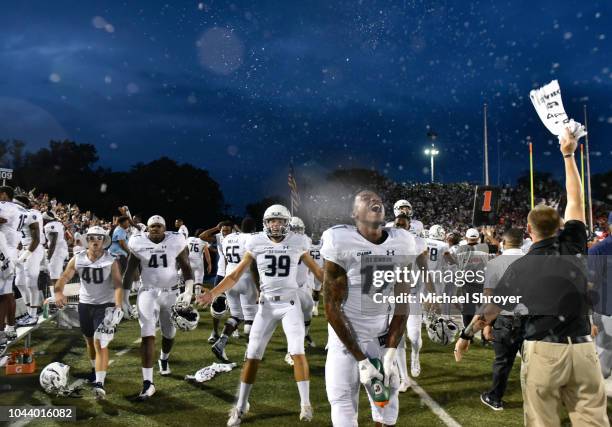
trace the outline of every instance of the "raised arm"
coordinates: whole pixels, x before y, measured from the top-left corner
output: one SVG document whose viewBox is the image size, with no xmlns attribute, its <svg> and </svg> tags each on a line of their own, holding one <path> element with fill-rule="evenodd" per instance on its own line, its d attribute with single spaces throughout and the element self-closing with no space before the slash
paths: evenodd
<svg viewBox="0 0 612 427">
<path fill-rule="evenodd" d="M 218 224 L 218 225 L 212 228 L 206 230 L 201 233 L 198 237 L 203 240 L 211 242 L 214 242 L 215 238 L 215 236 L 221 229 L 221 223 Z"/>
<path fill-rule="evenodd" d="M 352 355 L 359 361 L 366 359 L 365 355 L 360 348 L 356 339 L 353 335 L 349 322 L 342 310 L 342 304 L 347 297 L 348 289 L 347 276 L 345 270 L 336 263 L 326 260 L 324 266 L 323 290 L 326 316 L 330 325 L 331 325 L 338 337 Z"/>
<path fill-rule="evenodd" d="M 564 218 L 566 222 L 572 220 L 578 220 L 585 223 L 585 216 L 582 193 L 582 185 L 579 173 L 574 156 L 577 145 L 577 141 L 569 131 L 568 129 L 565 129 L 560 142 L 560 149 L 564 158 L 566 183 L 567 203 Z"/>
</svg>

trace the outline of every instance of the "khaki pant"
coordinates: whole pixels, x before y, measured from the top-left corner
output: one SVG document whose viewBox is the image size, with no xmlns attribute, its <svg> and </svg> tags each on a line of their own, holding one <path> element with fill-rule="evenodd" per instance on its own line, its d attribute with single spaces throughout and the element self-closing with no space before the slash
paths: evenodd
<svg viewBox="0 0 612 427">
<path fill-rule="evenodd" d="M 537 341 L 525 341 L 522 350 L 521 383 L 524 405 L 524 421 L 526 426 L 547 427 L 560 426 L 559 410 L 561 403 L 565 406 L 573 426 L 610 426 L 607 414 L 607 400 L 599 362 L 594 343 L 570 344 L 560 344 Z"/>
</svg>

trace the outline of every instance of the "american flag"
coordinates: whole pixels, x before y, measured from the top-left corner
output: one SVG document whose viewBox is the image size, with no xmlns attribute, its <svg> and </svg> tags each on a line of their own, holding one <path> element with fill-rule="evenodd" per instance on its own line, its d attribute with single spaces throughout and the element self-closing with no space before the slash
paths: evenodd
<svg viewBox="0 0 612 427">
<path fill-rule="evenodd" d="M 294 168 L 291 162 L 288 177 L 288 184 L 290 189 L 291 195 L 291 210 L 292 216 L 297 210 L 301 203 L 298 191 L 297 183 L 295 179 L 295 173 Z"/>
</svg>

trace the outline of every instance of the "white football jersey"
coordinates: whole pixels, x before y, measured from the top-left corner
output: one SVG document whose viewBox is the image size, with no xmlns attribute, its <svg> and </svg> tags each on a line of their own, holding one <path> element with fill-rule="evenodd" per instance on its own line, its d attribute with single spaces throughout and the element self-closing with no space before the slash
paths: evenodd
<svg viewBox="0 0 612 427">
<path fill-rule="evenodd" d="M 422 222 L 418 220 L 412 219 L 410 221 L 410 229 L 408 230 L 412 235 L 417 236 L 422 236 L 424 232 L 424 226 Z M 387 228 L 391 228 L 395 227 L 395 223 L 394 221 L 390 221 L 385 224 L 386 229 Z"/>
<path fill-rule="evenodd" d="M 389 303 L 374 302 L 374 294 L 381 293 L 388 295 L 393 293 L 393 284 L 377 288 L 371 284 L 362 283 L 362 275 L 368 274 L 369 266 L 362 261 L 364 256 L 373 256 L 378 259 L 376 264 L 378 268 L 384 267 L 393 269 L 397 267 L 411 267 L 420 251 L 413 236 L 406 230 L 398 228 L 384 228 L 387 235 L 386 240 L 379 244 L 375 244 L 365 239 L 353 225 L 338 225 L 325 231 L 322 236 L 322 243 L 321 254 L 326 260 L 336 263 L 346 271 L 348 283 L 348 295 L 342 306 L 345 314 L 358 335 L 368 333 L 367 319 L 370 315 L 374 317 L 392 313 L 393 305 Z M 380 259 L 382 264 L 377 263 Z"/>
<path fill-rule="evenodd" d="M 252 234 L 248 233 L 241 233 L 235 232 L 223 238 L 222 247 L 222 253 L 226 261 L 226 268 L 225 275 L 229 274 L 233 272 L 244 256 L 246 249 L 247 242 Z M 245 289 L 246 286 L 254 286 L 254 280 L 250 268 L 244 271 L 234 289 Z"/>
<path fill-rule="evenodd" d="M 218 257 L 217 266 L 217 273 L 215 273 L 219 276 L 225 276 L 226 265 L 225 258 L 224 258 L 222 246 L 223 236 L 221 232 L 220 232 L 215 235 L 215 236 L 217 244 Z"/>
<path fill-rule="evenodd" d="M 296 280 L 299 288 L 301 288 L 308 283 L 308 275 L 310 271 L 306 265 L 300 260 L 298 263 L 298 268 L 296 276 Z M 312 240 L 309 237 L 304 235 L 308 242 L 308 249 L 309 251 L 312 244 Z"/>
<path fill-rule="evenodd" d="M 189 237 L 186 242 L 189 252 L 189 258 L 191 263 L 203 263 L 203 254 L 204 248 L 209 246 L 207 242 L 204 241 L 198 237 Z"/>
<path fill-rule="evenodd" d="M 142 281 L 145 288 L 170 288 L 174 286 L 178 283 L 178 273 L 176 265 L 176 257 L 186 248 L 186 242 L 184 238 L 180 233 L 174 232 L 166 232 L 164 240 L 159 243 L 155 243 L 150 240 L 147 233 L 142 233 L 131 238 L 127 244 L 132 254 L 138 258 L 142 269 L 141 274 Z"/>
<path fill-rule="evenodd" d="M 246 249 L 254 257 L 256 261 L 260 279 L 260 289 L 262 293 L 268 296 L 278 296 L 290 294 L 298 289 L 297 280 L 297 276 L 298 264 L 303 254 L 308 251 L 309 243 L 306 236 L 289 232 L 282 241 L 278 243 L 274 242 L 263 232 L 259 232 L 250 235 L 246 243 Z"/>
<path fill-rule="evenodd" d="M 87 251 L 83 250 L 75 255 L 75 266 L 80 279 L 79 298 L 79 302 L 87 304 L 101 304 L 112 303 L 114 300 L 114 285 L 112 279 L 112 266 L 115 260 L 113 256 L 108 251 L 104 251 L 103 255 L 95 261 L 91 261 L 87 255 Z"/>
<path fill-rule="evenodd" d="M 65 239 L 65 229 L 62 223 L 58 221 L 51 221 L 44 225 L 44 235 L 49 242 L 51 233 L 57 233 L 57 237 L 55 249 L 56 253 L 68 253 L 68 247 L 67 243 Z"/>
<path fill-rule="evenodd" d="M 186 240 L 189 236 L 188 230 L 186 226 L 184 224 L 180 226 L 178 232 L 183 235 Z"/>
<path fill-rule="evenodd" d="M 449 248 L 447 243 L 436 239 L 427 238 L 426 240 L 428 252 L 428 269 L 434 271 L 438 270 L 441 271 L 445 271 L 447 263 L 444 257 L 445 253 L 449 252 Z"/>
<path fill-rule="evenodd" d="M 22 236 L 21 237 L 21 242 L 24 248 L 28 248 L 32 241 L 31 231 L 29 227 L 30 224 L 37 223 L 39 224 L 40 245 L 44 245 L 46 241 L 44 232 L 42 215 L 39 211 L 34 209 L 29 209 L 31 210 L 27 210 L 28 218 L 21 229 Z"/>
<path fill-rule="evenodd" d="M 31 222 L 31 217 L 29 217 L 26 209 L 12 202 L 2 201 L 0 204 L 0 217 L 5 219 L 6 222 L 0 224 L 0 231 L 5 236 L 9 250 L 13 250 L 16 251 L 22 236 L 21 230 L 24 226 L 28 227 Z"/>
</svg>

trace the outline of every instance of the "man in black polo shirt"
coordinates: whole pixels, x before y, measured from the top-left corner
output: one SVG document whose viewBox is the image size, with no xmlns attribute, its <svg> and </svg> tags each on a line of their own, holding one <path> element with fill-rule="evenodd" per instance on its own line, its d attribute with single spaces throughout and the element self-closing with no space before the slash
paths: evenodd
<svg viewBox="0 0 612 427">
<path fill-rule="evenodd" d="M 577 141 L 567 130 L 560 140 L 565 166 L 567 201 L 563 225 L 557 210 L 540 204 L 528 214 L 528 232 L 534 243 L 527 254 L 510 265 L 494 292 L 495 296 L 521 296 L 519 304 L 510 302 L 499 306 L 487 305 L 484 311 L 486 323 L 490 324 L 501 310 L 509 310 L 521 315 L 524 342 L 522 352 L 521 382 L 524 404 L 525 426 L 560 426 L 558 411 L 560 404 L 564 404 L 573 425 L 610 426 L 606 411 L 606 395 L 595 346 L 591 337 L 589 314 L 591 307 L 587 292 L 586 245 L 587 239 L 579 173 L 574 158 Z"/>
</svg>

